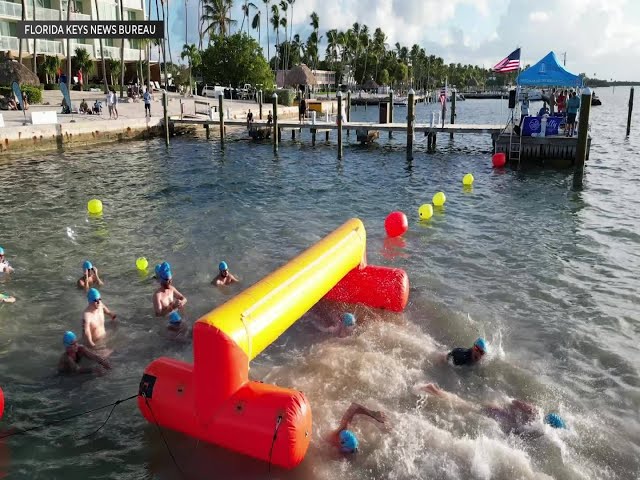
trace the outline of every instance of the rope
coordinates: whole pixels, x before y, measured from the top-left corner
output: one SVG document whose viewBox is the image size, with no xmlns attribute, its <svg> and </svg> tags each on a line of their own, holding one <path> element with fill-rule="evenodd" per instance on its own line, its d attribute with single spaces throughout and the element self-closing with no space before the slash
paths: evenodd
<svg viewBox="0 0 640 480">
<path fill-rule="evenodd" d="M 96 433 L 105 425 L 111 416 L 111 414 L 117 405 L 137 397 L 137 394 L 124 399 L 119 400 L 115 402 L 76 414 L 72 415 L 56 420 L 45 422 L 44 424 L 26 429 L 21 429 L 0 435 L 0 439 L 2 439 L 17 435 L 25 434 L 33 431 L 38 430 L 70 420 L 82 416 L 90 414 L 109 407 L 113 407 L 106 421 L 95 432 L 86 436 L 90 436 Z"/>
<path fill-rule="evenodd" d="M 277 419 L 271 446 L 269 454 L 269 460 L 268 465 L 269 463 L 268 471 L 270 475 L 271 472 L 272 460 L 272 456 L 273 450 L 277 436 L 277 433 L 282 420 L 282 415 L 278 415 Z"/>
</svg>

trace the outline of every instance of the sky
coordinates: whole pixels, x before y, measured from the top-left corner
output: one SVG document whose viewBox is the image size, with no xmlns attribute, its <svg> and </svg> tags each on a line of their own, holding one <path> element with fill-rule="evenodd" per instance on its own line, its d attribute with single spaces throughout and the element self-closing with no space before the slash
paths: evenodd
<svg viewBox="0 0 640 480">
<path fill-rule="evenodd" d="M 322 39 L 320 49 L 322 56 L 326 47 L 326 31 L 333 28 L 346 31 L 355 22 L 368 25 L 371 34 L 378 26 L 385 32 L 391 47 L 397 42 L 410 48 L 415 42 L 428 52 L 443 57 L 446 63 L 469 63 L 490 68 L 516 48 L 522 47 L 522 65 L 535 63 L 553 49 L 560 60 L 566 51 L 566 68 L 575 73 L 585 72 L 589 77 L 622 80 L 640 80 L 640 0 L 583 0 L 577 1 L 535 0 L 296 0 L 293 6 L 293 32 L 299 34 L 305 41 L 311 31 L 309 15 L 314 11 L 319 14 Z M 186 13 L 184 0 L 170 1 L 171 44 L 174 60 L 178 59 L 187 32 L 189 43 L 198 43 L 197 12 L 197 0 L 187 0 Z M 244 0 L 235 0 L 231 17 L 239 22 L 231 29 L 235 34 L 242 22 L 241 6 Z M 263 24 L 261 44 L 266 54 L 265 5 L 262 0 L 252 0 L 262 11 Z M 271 29 L 271 54 L 273 55 L 274 35 Z M 257 37 L 257 31 L 249 30 L 253 37 Z"/>
</svg>

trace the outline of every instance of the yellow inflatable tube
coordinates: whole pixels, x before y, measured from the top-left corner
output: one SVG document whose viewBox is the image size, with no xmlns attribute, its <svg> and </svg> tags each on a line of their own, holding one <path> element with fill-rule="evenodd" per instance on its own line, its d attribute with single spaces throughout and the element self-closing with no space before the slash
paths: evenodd
<svg viewBox="0 0 640 480">
<path fill-rule="evenodd" d="M 358 266 L 364 263 L 366 248 L 366 233 L 363 223 L 358 219 L 351 219 L 313 246 L 302 253 L 285 265 L 232 299 L 202 317 L 198 321 L 215 327 L 234 340 L 251 360 L 264 350 L 336 285 L 345 275 Z"/>
</svg>

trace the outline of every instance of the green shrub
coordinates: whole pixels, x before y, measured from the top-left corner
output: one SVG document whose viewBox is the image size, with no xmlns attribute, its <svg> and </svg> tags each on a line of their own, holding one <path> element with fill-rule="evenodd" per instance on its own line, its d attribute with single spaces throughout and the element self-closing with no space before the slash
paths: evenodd
<svg viewBox="0 0 640 480">
<path fill-rule="evenodd" d="M 42 88 L 26 85 L 22 85 L 20 88 L 23 93 L 27 95 L 29 104 L 38 104 L 42 102 Z M 0 95 L 6 96 L 10 96 L 13 94 L 13 90 L 11 86 L 0 86 Z"/>
<path fill-rule="evenodd" d="M 291 106 L 295 97 L 295 91 L 291 89 L 278 89 L 274 92 L 278 95 L 278 104 L 285 106 Z M 272 103 L 272 99 L 274 91 L 270 90 L 265 90 L 263 93 L 263 103 Z"/>
</svg>

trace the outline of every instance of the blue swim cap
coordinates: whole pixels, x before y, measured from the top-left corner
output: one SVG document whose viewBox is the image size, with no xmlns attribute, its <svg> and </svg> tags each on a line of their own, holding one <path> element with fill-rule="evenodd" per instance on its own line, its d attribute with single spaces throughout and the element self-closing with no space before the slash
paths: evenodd
<svg viewBox="0 0 640 480">
<path fill-rule="evenodd" d="M 170 264 L 166 262 L 163 262 L 163 263 L 156 265 L 155 269 L 156 277 L 161 280 L 166 281 L 172 278 L 172 274 Z"/>
<path fill-rule="evenodd" d="M 358 447 L 359 443 L 354 433 L 349 430 L 343 430 L 339 432 L 340 450 L 343 453 L 355 453 L 358 451 Z"/>
<path fill-rule="evenodd" d="M 89 303 L 92 303 L 102 298 L 101 297 L 100 292 L 96 289 L 95 288 L 91 288 L 88 292 L 87 297 Z"/>
<path fill-rule="evenodd" d="M 548 424 L 554 428 L 559 429 L 564 429 L 566 428 L 566 424 L 562 418 L 558 414 L 554 413 L 550 413 L 544 417 L 544 423 Z"/>
<path fill-rule="evenodd" d="M 87 260 L 83 264 L 83 270 L 88 270 L 93 268 L 93 266 L 91 262 Z"/>
<path fill-rule="evenodd" d="M 1 246 L 0 248 L 0 254 L 4 254 L 5 253 L 3 248 Z"/>
<path fill-rule="evenodd" d="M 474 346 L 480 349 L 483 353 L 487 353 L 488 347 L 486 341 L 485 342 L 484 338 L 480 337 L 474 342 Z"/>
<path fill-rule="evenodd" d="M 219 270 L 222 271 L 228 270 L 228 266 L 226 262 L 224 261 L 223 261 L 219 263 Z"/>
<path fill-rule="evenodd" d="M 177 310 L 173 310 L 169 315 L 169 323 L 174 324 L 180 323 L 182 319 L 178 311 Z"/>
<path fill-rule="evenodd" d="M 70 346 L 75 342 L 77 341 L 77 338 L 75 334 L 71 331 L 66 331 L 63 336 L 63 343 L 65 347 L 69 347 Z"/>
<path fill-rule="evenodd" d="M 351 327 L 355 326 L 356 322 L 356 320 L 355 316 L 351 313 L 344 313 L 342 316 L 342 321 L 344 326 L 347 327 Z"/>
</svg>

